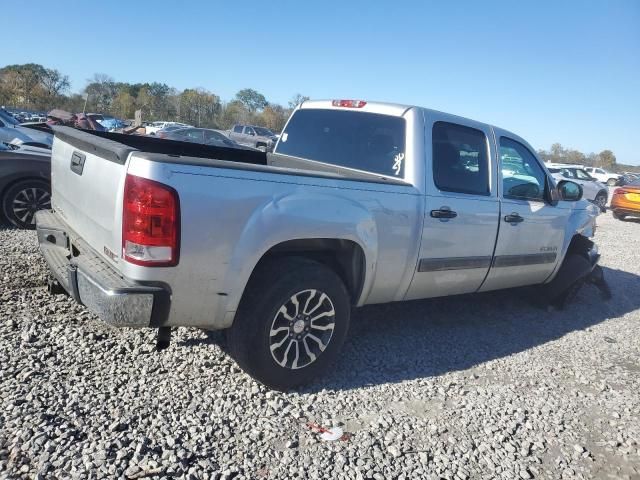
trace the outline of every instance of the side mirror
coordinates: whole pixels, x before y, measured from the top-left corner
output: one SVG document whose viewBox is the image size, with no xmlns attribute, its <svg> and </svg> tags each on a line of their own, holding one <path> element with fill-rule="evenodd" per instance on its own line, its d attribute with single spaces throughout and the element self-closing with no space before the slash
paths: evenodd
<svg viewBox="0 0 640 480">
<path fill-rule="evenodd" d="M 571 181 L 562 181 L 558 183 L 557 189 L 559 200 L 566 201 L 577 201 L 581 199 L 583 195 L 583 191 L 582 187 L 578 184 Z"/>
</svg>

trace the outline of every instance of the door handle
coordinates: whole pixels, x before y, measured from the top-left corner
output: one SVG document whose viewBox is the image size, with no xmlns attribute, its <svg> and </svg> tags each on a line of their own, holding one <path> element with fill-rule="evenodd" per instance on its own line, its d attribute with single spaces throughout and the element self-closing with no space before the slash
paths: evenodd
<svg viewBox="0 0 640 480">
<path fill-rule="evenodd" d="M 504 221 L 508 223 L 514 224 L 523 222 L 525 218 L 521 217 L 518 213 L 514 213 L 507 215 L 504 217 Z"/>
<path fill-rule="evenodd" d="M 430 215 L 431 217 L 441 219 L 452 219 L 457 217 L 457 212 L 451 210 L 447 207 L 441 207 L 440 209 L 436 210 L 431 210 Z"/>
</svg>

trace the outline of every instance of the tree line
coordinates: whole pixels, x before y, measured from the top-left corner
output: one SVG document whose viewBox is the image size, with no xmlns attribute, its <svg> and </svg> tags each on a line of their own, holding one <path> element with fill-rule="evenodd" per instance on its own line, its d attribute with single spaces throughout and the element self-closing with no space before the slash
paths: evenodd
<svg viewBox="0 0 640 480">
<path fill-rule="evenodd" d="M 56 70 L 34 63 L 18 65 L 10 65 L 0 68 L 0 105 L 21 109 L 46 111 L 57 108 L 73 112 L 81 112 L 85 107 L 85 93 L 87 96 L 86 111 L 113 115 L 125 119 L 132 119 L 136 110 L 141 110 L 145 121 L 163 120 L 178 121 L 201 127 L 227 129 L 237 123 L 248 123 L 267 127 L 275 131 L 281 131 L 293 108 L 308 98 L 300 94 L 295 95 L 285 106 L 270 102 L 259 92 L 250 88 L 240 89 L 232 100 L 224 102 L 218 95 L 204 88 L 188 88 L 181 91 L 161 82 L 143 83 L 118 82 L 106 74 L 94 74 L 81 93 L 71 93 L 69 77 Z M 576 150 L 563 148 L 561 144 L 555 142 L 549 150 L 538 150 L 543 161 L 603 167 L 615 171 L 640 171 L 640 167 L 618 164 L 615 155 L 610 150 L 586 154 Z"/>
<path fill-rule="evenodd" d="M 546 162 L 569 164 L 575 164 L 594 167 L 601 167 L 607 170 L 615 172 L 640 172 L 640 166 L 628 165 L 617 163 L 616 157 L 612 151 L 607 149 L 599 153 L 592 153 L 586 154 L 577 150 L 565 148 L 559 143 L 554 143 L 549 150 L 538 150 L 538 155 Z"/>
<path fill-rule="evenodd" d="M 161 82 L 143 83 L 117 82 L 107 74 L 94 74 L 80 93 L 71 93 L 69 77 L 56 70 L 37 64 L 7 65 L 0 69 L 0 104 L 12 108 L 41 111 L 47 111 L 58 108 L 72 112 L 86 111 L 112 115 L 124 119 L 133 119 L 136 110 L 141 110 L 144 121 L 164 120 L 169 121 L 178 121 L 200 127 L 227 129 L 236 123 L 248 123 L 266 127 L 280 132 L 294 107 L 308 98 L 298 93 L 284 106 L 268 101 L 264 95 L 251 88 L 241 89 L 231 101 L 223 101 L 218 95 L 204 88 L 188 88 L 181 91 Z"/>
</svg>

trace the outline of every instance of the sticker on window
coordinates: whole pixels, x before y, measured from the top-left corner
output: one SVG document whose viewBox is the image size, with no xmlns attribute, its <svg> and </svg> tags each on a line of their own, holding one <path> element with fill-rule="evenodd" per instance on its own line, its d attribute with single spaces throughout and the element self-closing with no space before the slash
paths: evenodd
<svg viewBox="0 0 640 480">
<path fill-rule="evenodd" d="M 402 163 L 405 157 L 404 153 L 400 153 L 396 155 L 395 155 L 393 164 L 392 169 L 394 172 L 397 177 L 400 173 L 402 169 Z"/>
<path fill-rule="evenodd" d="M 286 133 L 283 133 L 280 140 L 283 142 L 286 142 L 288 138 L 288 133 L 284 132 Z"/>
</svg>

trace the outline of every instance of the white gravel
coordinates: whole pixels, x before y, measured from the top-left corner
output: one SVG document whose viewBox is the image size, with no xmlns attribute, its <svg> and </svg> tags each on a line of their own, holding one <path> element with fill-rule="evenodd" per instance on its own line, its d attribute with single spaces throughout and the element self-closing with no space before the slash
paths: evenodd
<svg viewBox="0 0 640 480">
<path fill-rule="evenodd" d="M 35 234 L 0 227 L 0 478 L 242 478 L 506 479 L 640 478 L 640 222 L 618 222 L 608 214 L 600 216 L 597 236 L 606 275 L 615 296 L 603 304 L 595 287 L 585 287 L 566 311 L 544 311 L 534 306 L 524 290 L 370 307 L 356 312 L 348 341 L 336 370 L 316 385 L 287 395 L 266 390 L 240 371 L 224 352 L 224 335 L 192 329 L 178 329 L 168 350 L 156 354 L 152 330 L 119 330 L 108 327 L 64 296 L 50 297 L 45 290 L 46 268 L 37 248 Z M 339 425 L 352 434 L 348 440 L 325 444 L 303 424 L 309 420 L 325 426 Z"/>
</svg>

